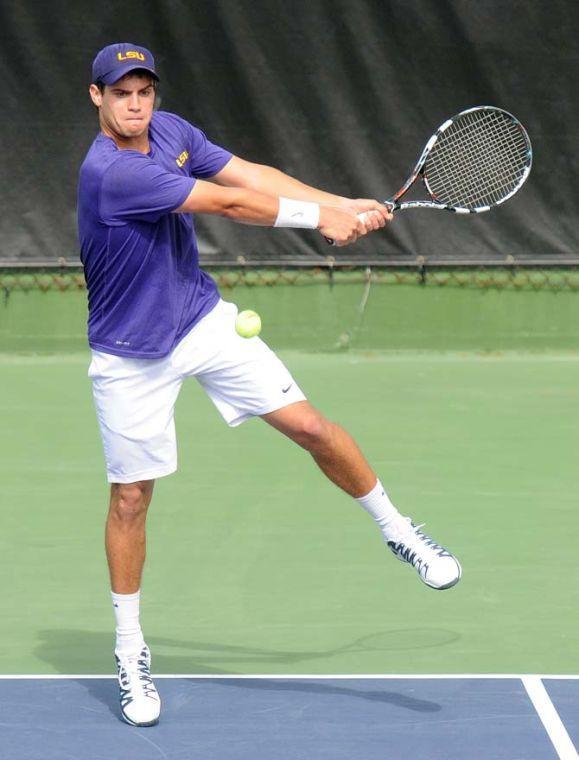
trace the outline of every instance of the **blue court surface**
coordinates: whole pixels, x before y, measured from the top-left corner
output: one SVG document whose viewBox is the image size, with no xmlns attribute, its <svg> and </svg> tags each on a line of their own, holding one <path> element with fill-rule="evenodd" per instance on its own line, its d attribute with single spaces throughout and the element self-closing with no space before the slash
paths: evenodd
<svg viewBox="0 0 579 760">
<path fill-rule="evenodd" d="M 579 742 L 579 677 L 499 676 L 370 676 L 299 676 L 237 677 L 157 676 L 157 684 L 164 705 L 160 724 L 151 728 L 133 728 L 121 722 L 118 711 L 116 681 L 110 677 L 3 677 L 0 681 L 0 757 L 7 760 L 109 760 L 137 758 L 141 760 L 277 760 L 415 760 L 540 760 L 578 757 L 573 744 Z"/>
</svg>

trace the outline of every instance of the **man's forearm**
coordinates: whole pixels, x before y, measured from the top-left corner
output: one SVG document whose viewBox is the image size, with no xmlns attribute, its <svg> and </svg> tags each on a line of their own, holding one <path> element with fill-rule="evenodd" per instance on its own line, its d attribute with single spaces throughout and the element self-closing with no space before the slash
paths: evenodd
<svg viewBox="0 0 579 760">
<path fill-rule="evenodd" d="M 263 185 L 271 190 L 274 189 L 275 194 L 298 200 L 302 200 L 314 202 L 326 205 L 341 205 L 345 200 L 343 197 L 326 192 L 310 186 L 273 167 L 268 166 L 259 167 Z"/>
<path fill-rule="evenodd" d="M 211 178 L 211 182 L 224 187 L 234 187 L 252 189 L 267 195 L 299 201 L 316 203 L 325 208 L 336 208 L 360 215 L 370 211 L 377 211 L 377 214 L 367 215 L 365 223 L 368 231 L 383 227 L 385 222 L 391 218 L 386 207 L 374 200 L 361 198 L 353 199 L 326 192 L 310 186 L 271 166 L 247 161 L 234 155 L 223 169 Z"/>
<path fill-rule="evenodd" d="M 255 189 L 243 188 L 218 188 L 205 181 L 198 180 L 190 194 L 180 208 L 176 209 L 176 213 L 205 213 L 223 216 L 238 222 L 257 225 L 272 226 L 276 219 L 279 207 L 278 198 L 272 195 L 262 193 Z"/>
<path fill-rule="evenodd" d="M 174 213 L 203 213 L 223 216 L 235 221 L 248 224 L 307 229 L 317 229 L 327 238 L 339 245 L 354 243 L 358 236 L 383 226 L 388 214 L 388 210 L 376 201 L 368 200 L 350 201 L 312 188 L 274 169 L 254 165 L 258 171 L 254 172 L 252 166 L 241 173 L 229 172 L 216 177 L 216 181 L 197 180 L 185 202 Z M 377 211 L 364 219 L 361 215 L 368 211 Z M 346 203 L 358 205 L 353 208 Z M 228 184 L 236 180 L 236 185 Z"/>
<path fill-rule="evenodd" d="M 253 187 L 220 187 L 202 180 L 197 180 L 190 194 L 183 204 L 177 209 L 175 213 L 203 213 L 219 215 L 240 223 L 267 226 L 306 228 L 313 229 L 317 228 L 320 216 L 320 205 L 314 202 L 296 201 L 270 194 L 264 193 Z"/>
<path fill-rule="evenodd" d="M 341 206 L 345 204 L 346 198 L 311 187 L 275 168 L 265 165 L 254 165 L 249 181 L 252 188 L 260 192 L 277 196 L 282 196 L 293 199 L 319 203 L 324 205 Z"/>
</svg>

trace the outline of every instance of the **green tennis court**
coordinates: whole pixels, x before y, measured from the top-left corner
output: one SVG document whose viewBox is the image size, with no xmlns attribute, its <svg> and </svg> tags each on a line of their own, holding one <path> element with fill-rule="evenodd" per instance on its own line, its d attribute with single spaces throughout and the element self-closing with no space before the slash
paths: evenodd
<svg viewBox="0 0 579 760">
<path fill-rule="evenodd" d="M 158 482 L 150 519 L 143 620 L 158 672 L 211 674 L 566 673 L 577 671 L 575 631 L 579 621 L 576 558 L 579 427 L 579 302 L 575 292 L 376 284 L 368 290 L 364 281 L 294 286 L 224 288 L 223 296 L 262 313 L 265 339 L 279 351 L 313 403 L 354 434 L 398 505 L 454 550 L 465 569 L 462 582 L 450 592 L 437 593 L 423 586 L 408 567 L 392 558 L 368 516 L 322 477 L 307 455 L 258 420 L 229 431 L 194 381 L 184 387 L 177 407 L 180 471 Z M 0 569 L 3 579 L 3 623 L 0 629 L 0 672 L 5 674 L 110 673 L 113 632 L 102 538 L 108 492 L 88 379 L 88 352 L 83 348 L 84 292 L 72 289 L 65 292 L 14 290 L 0 309 L 1 449 Z"/>
</svg>

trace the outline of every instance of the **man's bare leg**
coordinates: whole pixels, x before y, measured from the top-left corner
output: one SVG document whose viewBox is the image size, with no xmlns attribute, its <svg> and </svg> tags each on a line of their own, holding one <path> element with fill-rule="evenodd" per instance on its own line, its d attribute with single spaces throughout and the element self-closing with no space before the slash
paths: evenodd
<svg viewBox="0 0 579 760">
<path fill-rule="evenodd" d="M 116 654 L 135 654 L 140 652 L 145 644 L 140 625 L 140 587 L 146 551 L 146 536 L 145 527 L 147 511 L 152 498 L 154 481 L 150 480 L 126 484 L 111 484 L 109 512 L 106 525 L 105 542 L 116 623 Z"/>
<path fill-rule="evenodd" d="M 143 726 L 154 725 L 158 720 L 160 712 L 160 700 L 150 675 L 150 654 L 144 640 L 140 625 L 140 587 L 146 552 L 146 536 L 145 527 L 147 512 L 153 495 L 154 479 L 128 484 L 112 484 L 108 517 L 106 525 L 105 543 L 111 581 L 112 597 L 116 623 L 116 638 L 115 651 L 120 687 L 121 711 L 124 719 L 132 725 Z"/>
<path fill-rule="evenodd" d="M 154 479 L 128 484 L 111 484 L 110 502 L 105 534 L 105 541 L 112 591 L 119 594 L 135 594 L 140 588 L 141 580 L 146 551 L 146 541 L 145 526 L 147 511 L 153 495 Z"/>
<path fill-rule="evenodd" d="M 329 421 L 307 401 L 301 401 L 262 416 L 266 422 L 309 451 L 320 468 L 329 479 L 347 493 L 355 498 L 359 498 L 369 493 L 376 484 L 377 477 L 350 434 L 338 425 Z"/>
<path fill-rule="evenodd" d="M 461 564 L 443 547 L 438 545 L 401 515 L 391 502 L 380 482 L 351 436 L 344 429 L 328 420 L 307 401 L 300 401 L 263 416 L 266 422 L 309 451 L 320 468 L 331 481 L 356 499 L 361 506 L 370 514 L 381 529 L 384 540 L 398 558 L 413 565 L 424 582 L 431 587 L 439 589 L 449 588 L 457 583 L 461 576 Z"/>
</svg>

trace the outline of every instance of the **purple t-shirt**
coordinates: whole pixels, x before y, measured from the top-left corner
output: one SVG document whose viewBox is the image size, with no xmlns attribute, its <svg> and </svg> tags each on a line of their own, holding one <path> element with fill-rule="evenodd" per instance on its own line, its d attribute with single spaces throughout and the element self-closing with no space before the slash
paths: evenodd
<svg viewBox="0 0 579 760">
<path fill-rule="evenodd" d="M 112 138 L 99 134 L 94 141 L 80 169 L 78 193 L 78 221 L 81 255 L 87 283 L 89 308 L 88 325 L 89 344 L 95 349 L 122 356 L 152 359 L 167 355 L 182 337 L 213 308 L 220 296 L 211 277 L 200 269 L 192 215 L 171 213 L 185 201 L 198 178 L 211 178 L 228 163 L 233 155 L 208 141 L 204 133 L 178 116 L 164 112 L 155 112 L 149 127 L 150 152 L 146 155 L 133 150 L 118 149 Z"/>
</svg>

